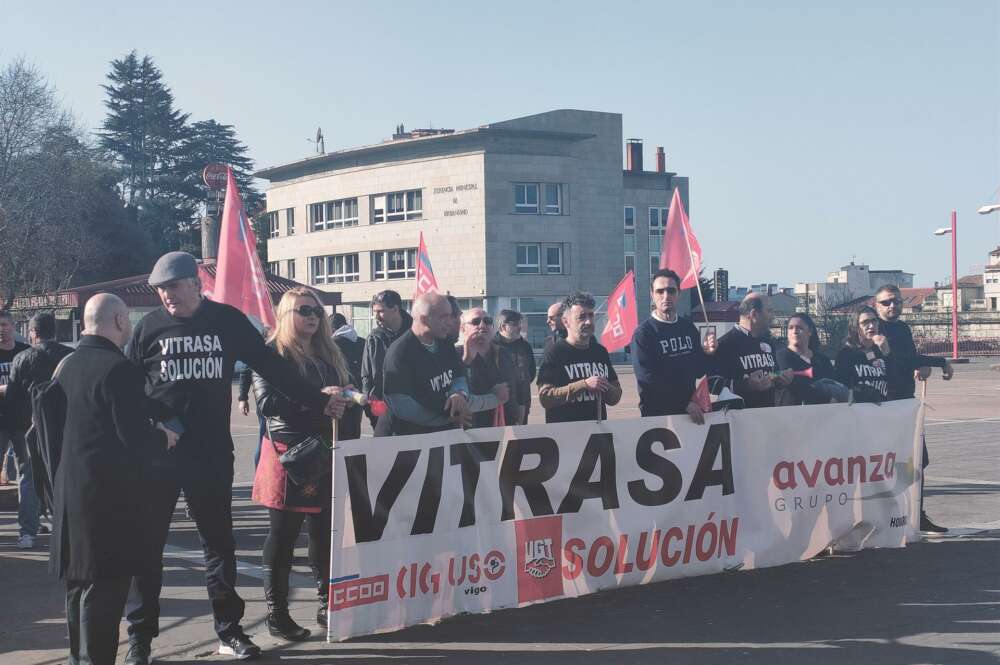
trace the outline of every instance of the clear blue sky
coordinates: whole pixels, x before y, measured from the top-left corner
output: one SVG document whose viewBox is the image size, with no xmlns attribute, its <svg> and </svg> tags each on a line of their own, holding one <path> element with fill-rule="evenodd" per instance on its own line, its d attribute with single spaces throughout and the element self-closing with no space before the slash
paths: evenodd
<svg viewBox="0 0 1000 665">
<path fill-rule="evenodd" d="M 558 108 L 622 112 L 625 136 L 645 139 L 647 164 L 653 162 L 653 146 L 665 145 L 669 169 L 691 178 L 691 221 L 704 249 L 706 268 L 728 267 L 732 284 L 816 280 L 850 260 L 915 272 L 920 285 L 949 275 L 948 239 L 930 235 L 959 210 L 959 269 L 985 263 L 988 250 L 1000 243 L 1000 214 L 981 218 L 974 210 L 999 196 L 1000 167 L 1000 3 L 986 0 L 807 3 L 799 2 L 396 2 L 210 2 L 141 3 L 64 1 L 7 3 L 0 65 L 23 54 L 47 75 L 86 127 L 98 127 L 103 116 L 101 85 L 110 61 L 134 49 L 155 59 L 184 112 L 234 125 L 260 167 L 310 155 L 307 140 L 322 125 L 328 151 L 387 139 L 395 125 L 465 128 Z"/>
</svg>

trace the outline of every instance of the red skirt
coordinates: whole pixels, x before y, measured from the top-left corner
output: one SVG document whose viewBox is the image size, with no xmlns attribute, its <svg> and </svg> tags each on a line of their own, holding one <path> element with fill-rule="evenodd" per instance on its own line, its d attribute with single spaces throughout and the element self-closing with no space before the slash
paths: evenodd
<svg viewBox="0 0 1000 665">
<path fill-rule="evenodd" d="M 283 454 L 287 449 L 287 445 L 276 441 L 272 446 L 271 440 L 265 436 L 262 442 L 260 459 L 256 470 L 252 494 L 252 498 L 254 502 L 272 509 L 308 513 L 318 513 L 330 507 L 332 499 L 332 475 L 328 474 L 316 481 L 299 486 L 290 481 L 278 458 L 279 454 Z M 275 452 L 275 445 L 279 452 Z"/>
</svg>

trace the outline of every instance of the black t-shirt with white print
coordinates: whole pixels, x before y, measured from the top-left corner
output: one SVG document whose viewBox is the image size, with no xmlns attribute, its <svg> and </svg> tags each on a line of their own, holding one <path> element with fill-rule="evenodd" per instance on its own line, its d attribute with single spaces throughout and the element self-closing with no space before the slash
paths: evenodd
<svg viewBox="0 0 1000 665">
<path fill-rule="evenodd" d="M 894 376 L 892 369 L 891 356 L 885 357 L 877 346 L 866 350 L 854 347 L 846 346 L 838 354 L 836 360 L 837 380 L 850 388 L 862 386 L 878 395 L 884 402 L 888 397 L 890 384 Z M 860 401 L 867 399 L 862 395 Z"/>
<path fill-rule="evenodd" d="M 205 299 L 189 318 L 174 317 L 162 307 L 150 312 L 135 327 L 127 351 L 128 358 L 144 367 L 147 382 L 146 393 L 167 411 L 155 414 L 159 418 L 173 413 L 186 428 L 176 449 L 182 453 L 208 454 L 213 458 L 230 458 L 233 445 L 230 430 L 232 383 L 236 360 L 244 361 L 291 400 L 319 410 L 323 409 L 328 398 L 299 374 L 297 367 L 266 346 L 263 338 L 243 313 L 233 307 Z"/>
<path fill-rule="evenodd" d="M 465 376 L 465 370 L 454 347 L 445 340 L 437 340 L 433 353 L 411 330 L 407 330 L 391 344 L 385 358 L 383 369 L 384 378 L 383 391 L 385 395 L 401 394 L 410 397 L 427 410 L 435 414 L 445 415 L 444 408 L 454 381 Z M 417 434 L 450 429 L 455 425 L 449 424 L 433 428 L 404 420 L 396 414 L 392 414 L 391 432 L 395 435 Z"/>
<path fill-rule="evenodd" d="M 611 381 L 616 381 L 618 377 L 611 363 L 607 350 L 593 338 L 586 349 L 578 348 L 561 339 L 553 344 L 543 357 L 538 373 L 537 384 L 562 387 L 594 375 L 602 376 Z M 584 392 L 577 395 L 565 405 L 546 409 L 546 423 L 587 421 L 597 419 L 597 395 L 589 392 Z M 601 402 L 601 419 L 607 419 L 606 405 Z"/>
<path fill-rule="evenodd" d="M 746 379 L 755 372 L 773 373 L 777 367 L 772 343 L 770 339 L 758 338 L 751 335 L 744 329 L 738 326 L 722 336 L 719 340 L 715 356 L 717 369 L 722 376 L 732 381 L 734 392 L 743 398 L 745 408 L 771 407 L 775 405 L 775 391 L 773 387 L 766 391 L 753 391 L 747 386 Z"/>
<path fill-rule="evenodd" d="M 0 385 L 8 385 L 10 378 L 11 367 L 14 357 L 23 351 L 29 349 L 29 345 L 20 342 L 16 342 L 11 350 L 0 349 Z M 16 405 L 5 397 L 0 397 L 0 431 L 7 431 L 15 429 L 23 429 L 23 425 L 18 422 Z"/>
</svg>

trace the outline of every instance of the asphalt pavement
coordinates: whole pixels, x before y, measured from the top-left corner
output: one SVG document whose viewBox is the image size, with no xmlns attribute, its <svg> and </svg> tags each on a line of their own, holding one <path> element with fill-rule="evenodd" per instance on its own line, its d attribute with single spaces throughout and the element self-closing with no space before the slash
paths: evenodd
<svg viewBox="0 0 1000 665">
<path fill-rule="evenodd" d="M 682 579 L 483 615 L 470 615 L 379 636 L 328 645 L 320 636 L 302 644 L 281 644 L 266 634 L 259 569 L 261 547 L 267 531 L 266 512 L 249 499 L 257 427 L 255 415 L 232 417 L 237 450 L 234 516 L 240 566 L 239 590 L 247 602 L 245 628 L 266 651 L 260 662 L 395 664 L 399 663 L 694 664 L 756 663 L 877 665 L 939 663 L 1000 663 L 1000 432 L 1000 374 L 989 371 L 989 361 L 977 360 L 957 368 L 955 380 L 943 383 L 937 373 L 928 385 L 926 432 L 931 458 L 924 506 L 936 521 L 959 529 L 962 535 L 926 540 L 903 549 L 869 550 L 766 569 Z M 63 584 L 46 574 L 47 537 L 32 551 L 16 550 L 16 512 L 0 513 L 0 663 L 16 665 L 65 663 L 67 646 Z M 154 643 L 154 659 L 165 663 L 199 663 L 228 660 L 217 655 L 197 533 L 179 504 L 166 554 L 160 637 Z M 320 634 L 313 622 L 315 604 L 302 535 L 296 550 L 292 616 Z M 623 373 L 624 399 L 610 410 L 610 418 L 638 416 L 633 377 Z M 536 402 L 532 420 L 542 418 Z"/>
</svg>

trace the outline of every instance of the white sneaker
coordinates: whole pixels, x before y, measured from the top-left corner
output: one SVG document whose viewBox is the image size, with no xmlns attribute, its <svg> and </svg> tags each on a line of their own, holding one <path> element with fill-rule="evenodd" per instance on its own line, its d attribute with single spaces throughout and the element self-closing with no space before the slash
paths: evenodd
<svg viewBox="0 0 1000 665">
<path fill-rule="evenodd" d="M 17 545 L 18 549 L 26 550 L 27 549 L 33 549 L 35 546 L 35 541 L 34 537 L 28 534 L 24 534 L 19 537 Z"/>
</svg>

